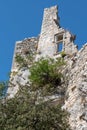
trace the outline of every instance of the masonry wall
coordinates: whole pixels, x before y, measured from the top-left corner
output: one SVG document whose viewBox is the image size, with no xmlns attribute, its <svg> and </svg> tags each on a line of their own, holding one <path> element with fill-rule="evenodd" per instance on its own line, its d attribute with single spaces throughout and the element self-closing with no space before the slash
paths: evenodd
<svg viewBox="0 0 87 130">
<path fill-rule="evenodd" d="M 44 56 L 45 55 L 54 55 L 52 54 L 56 53 L 57 46 L 56 45 L 54 42 L 54 35 L 58 32 L 59 24 L 59 18 L 57 17 L 58 9 L 57 11 L 57 6 L 53 6 L 55 7 L 47 8 L 45 9 L 44 12 L 43 20 L 42 25 L 40 37 L 38 45 L 38 53 L 42 53 L 40 54 Z"/>
<path fill-rule="evenodd" d="M 73 42 L 75 40 L 71 37 L 73 36 L 70 32 L 65 30 L 66 29 L 61 28 L 59 24 L 58 9 L 58 7 L 56 6 L 54 6 L 50 8 L 46 8 L 44 11 L 44 13 L 42 25 L 40 36 L 40 37 L 38 45 L 37 53 L 41 55 L 39 56 L 50 56 L 50 57 L 56 54 L 57 54 L 58 50 L 58 44 L 55 40 L 55 36 L 58 35 L 62 34 L 63 36 L 62 43 L 63 45 L 61 46 L 63 46 L 61 51 L 65 51 L 67 55 L 68 54 L 72 54 L 78 51 L 77 50 L 77 49 Z"/>
<path fill-rule="evenodd" d="M 66 74 L 67 78 L 68 76 L 68 88 L 67 88 L 65 104 L 64 106 L 66 110 L 68 110 L 70 114 L 70 118 L 69 121 L 70 125 L 72 128 L 72 130 L 87 130 L 87 44 L 85 44 L 81 50 L 74 56 L 70 58 L 66 58 L 67 63 Z"/>
<path fill-rule="evenodd" d="M 22 41 L 17 41 L 15 45 L 14 55 L 13 58 L 12 67 L 12 71 L 17 71 L 18 70 L 18 66 L 15 60 L 16 55 L 20 55 L 25 58 L 27 53 L 29 54 L 33 53 L 31 54 L 35 54 L 37 49 L 37 45 L 38 43 L 39 37 L 33 37 L 31 38 L 27 38 Z"/>
</svg>

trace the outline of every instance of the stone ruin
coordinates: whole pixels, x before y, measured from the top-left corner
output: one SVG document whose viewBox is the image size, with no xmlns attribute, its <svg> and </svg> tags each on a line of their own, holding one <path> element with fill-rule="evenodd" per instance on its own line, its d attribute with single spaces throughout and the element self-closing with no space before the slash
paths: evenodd
<svg viewBox="0 0 87 130">
<path fill-rule="evenodd" d="M 39 40 L 38 45 L 37 52 L 41 54 L 42 55 L 46 55 L 51 56 L 55 55 L 60 52 L 63 51 L 67 54 L 72 54 L 77 52 L 77 47 L 78 46 L 74 45 L 73 41 L 75 40 L 75 35 L 71 34 L 70 32 L 60 27 L 58 14 L 58 10 L 57 6 L 53 6 L 55 7 L 48 8 L 44 10 L 44 14 L 43 18 L 42 27 Z"/>
<path fill-rule="evenodd" d="M 18 69 L 18 65 L 15 60 L 16 55 L 21 55 L 22 57 L 26 57 L 27 54 L 31 53 L 35 53 L 37 49 L 37 45 L 38 43 L 39 37 L 36 38 L 34 37 L 30 38 L 26 38 L 22 41 L 17 41 L 15 47 L 13 59 L 12 67 L 12 71 L 17 71 Z"/>
<path fill-rule="evenodd" d="M 67 30 L 64 29 L 60 27 L 58 13 L 58 7 L 56 6 L 52 6 L 54 7 L 44 9 L 44 13 L 42 25 L 40 36 L 36 38 L 29 38 L 25 39 L 22 41 L 20 41 L 16 42 L 13 61 L 12 68 L 12 70 L 16 70 L 17 68 L 15 61 L 15 57 L 17 54 L 21 54 L 21 56 L 24 52 L 26 55 L 25 51 L 29 51 L 31 45 L 33 51 L 36 51 L 37 53 L 37 57 L 42 57 L 40 56 L 44 57 L 46 56 L 53 57 L 53 56 L 58 54 L 62 51 L 63 51 L 67 54 L 74 54 L 78 51 L 77 49 L 77 45 L 74 45 L 74 41 L 76 37 L 76 36 L 72 34 Z"/>
<path fill-rule="evenodd" d="M 60 26 L 58 14 L 58 7 L 56 6 L 54 6 L 50 8 L 46 8 L 44 11 L 44 13 L 42 25 L 40 36 L 36 38 L 29 38 L 25 39 L 22 41 L 16 42 L 14 54 L 13 59 L 12 70 L 10 71 L 18 71 L 17 75 L 11 77 L 13 87 L 9 87 L 8 89 L 8 93 L 10 96 L 10 98 L 14 97 L 14 96 L 18 90 L 18 82 L 23 85 L 29 84 L 28 83 L 28 75 L 29 73 L 27 69 L 26 68 L 24 69 L 18 70 L 18 68 L 17 64 L 15 60 L 15 56 L 18 54 L 20 54 L 24 57 L 26 57 L 27 53 L 29 53 L 33 52 L 36 56 L 37 58 L 44 57 L 54 57 L 59 55 L 61 53 L 60 52 L 64 51 L 66 55 L 65 58 L 64 58 L 67 63 L 67 65 L 64 70 L 65 76 L 69 77 L 68 78 L 67 88 L 66 95 L 66 96 L 63 107 L 65 109 L 70 113 L 70 117 L 69 122 L 72 129 L 73 130 L 87 130 L 87 44 L 85 44 L 78 52 L 78 49 L 76 45 L 74 43 L 76 36 L 71 33 L 67 30 L 66 30 L 61 27 Z"/>
</svg>

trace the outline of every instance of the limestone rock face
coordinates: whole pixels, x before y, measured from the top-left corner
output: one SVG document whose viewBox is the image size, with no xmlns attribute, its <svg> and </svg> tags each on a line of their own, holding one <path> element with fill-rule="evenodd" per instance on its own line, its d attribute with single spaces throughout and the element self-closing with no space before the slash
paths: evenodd
<svg viewBox="0 0 87 130">
<path fill-rule="evenodd" d="M 16 42 L 16 44 L 13 58 L 12 71 L 10 82 L 7 94 L 8 94 L 8 98 L 12 98 L 15 96 L 19 89 L 19 86 L 25 86 L 30 84 L 28 76 L 30 75 L 29 68 L 30 64 L 31 66 L 31 61 L 32 59 L 32 64 L 37 59 L 41 57 L 50 57 L 55 59 L 62 56 L 61 55 L 60 52 L 64 52 L 66 55 L 64 58 L 67 65 L 66 66 L 63 71 L 64 74 L 67 79 L 65 101 L 63 108 L 67 110 L 70 114 L 69 122 L 72 129 L 73 130 L 87 130 L 87 45 L 86 43 L 80 51 L 79 52 L 76 45 L 74 44 L 75 36 L 68 31 L 60 27 L 59 21 L 59 17 L 57 15 L 58 10 L 57 6 L 53 6 L 53 7 L 45 9 L 44 12 L 44 14 L 42 26 L 40 36 L 36 38 L 29 38 L 25 39 L 22 41 Z M 21 55 L 28 64 L 28 66 L 26 67 L 19 67 L 15 59 L 16 55 Z M 27 55 L 28 56 L 32 54 L 34 56 L 30 59 L 27 59 Z M 52 97 L 55 98 L 55 97 L 56 96 Z M 56 102 L 58 101 L 57 99 Z"/>
</svg>

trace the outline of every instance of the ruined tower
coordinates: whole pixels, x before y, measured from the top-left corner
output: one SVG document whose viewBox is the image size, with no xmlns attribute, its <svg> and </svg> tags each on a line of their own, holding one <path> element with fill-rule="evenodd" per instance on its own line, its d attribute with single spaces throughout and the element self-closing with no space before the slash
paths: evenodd
<svg viewBox="0 0 87 130">
<path fill-rule="evenodd" d="M 63 51 L 67 54 L 73 54 L 77 52 L 77 47 L 78 46 L 74 45 L 75 35 L 73 35 L 68 31 L 64 29 L 61 27 L 60 26 L 59 20 L 60 21 L 58 14 L 58 7 L 56 6 L 55 6 L 48 8 L 44 9 L 44 14 L 42 24 L 40 36 L 36 38 L 32 37 L 34 38 L 29 38 L 25 39 L 22 41 L 20 41 L 16 42 L 14 54 L 13 58 L 12 71 L 16 71 L 18 68 L 18 66 L 16 62 L 15 61 L 15 56 L 21 54 L 23 57 L 26 56 L 26 51 L 30 53 L 31 48 L 33 50 L 31 51 L 36 51 L 36 57 L 47 57 L 45 56 L 54 57 L 52 56 L 57 55 L 62 51 Z M 37 46 L 36 48 L 34 47 Z"/>
<path fill-rule="evenodd" d="M 73 42 L 75 39 L 75 35 L 73 35 L 68 31 L 60 27 L 59 19 L 58 14 L 58 7 L 56 6 L 52 6 L 54 7 L 44 9 L 44 13 L 42 25 L 40 37 L 38 45 L 38 49 L 37 50 L 38 54 L 42 55 L 43 56 L 47 56 L 45 55 L 52 56 L 57 54 L 61 51 L 65 51 L 66 54 L 72 54 L 78 51 L 77 50 L 76 44 L 75 46 Z"/>
</svg>

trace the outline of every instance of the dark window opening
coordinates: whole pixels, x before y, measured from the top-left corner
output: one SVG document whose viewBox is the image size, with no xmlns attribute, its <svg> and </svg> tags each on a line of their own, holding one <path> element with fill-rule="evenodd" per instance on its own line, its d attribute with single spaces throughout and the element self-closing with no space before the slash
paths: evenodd
<svg viewBox="0 0 87 130">
<path fill-rule="evenodd" d="M 62 41 L 63 41 L 63 34 L 59 34 L 61 35 L 55 35 L 55 42 L 58 43 Z"/>
<path fill-rule="evenodd" d="M 58 41 L 64 40 L 63 39 L 63 35 L 59 35 L 58 37 Z"/>
</svg>

